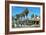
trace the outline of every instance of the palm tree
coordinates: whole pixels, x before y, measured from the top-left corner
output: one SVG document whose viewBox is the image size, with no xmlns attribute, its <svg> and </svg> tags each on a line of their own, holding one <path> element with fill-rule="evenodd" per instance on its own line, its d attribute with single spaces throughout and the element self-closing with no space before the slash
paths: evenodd
<svg viewBox="0 0 46 35">
<path fill-rule="evenodd" d="M 26 15 L 26 19 L 29 12 L 27 8 L 24 10 L 24 18 Z M 28 20 L 26 20 L 26 23 L 28 23 Z"/>
<path fill-rule="evenodd" d="M 22 16 L 25 18 L 26 15 L 26 18 L 29 12 L 27 8 L 23 11 L 25 12 L 22 12 Z"/>
</svg>

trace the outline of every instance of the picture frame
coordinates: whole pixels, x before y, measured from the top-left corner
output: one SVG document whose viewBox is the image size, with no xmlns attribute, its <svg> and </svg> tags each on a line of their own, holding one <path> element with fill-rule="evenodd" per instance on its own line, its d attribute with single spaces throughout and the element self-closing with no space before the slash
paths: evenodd
<svg viewBox="0 0 46 35">
<path fill-rule="evenodd" d="M 45 3 L 40 3 L 41 2 L 5 1 L 5 34 L 20 34 L 20 33 L 37 33 L 37 32 L 44 32 L 45 31 Z M 11 26 L 12 24 L 11 22 L 13 21 L 11 20 L 12 19 L 10 15 L 11 13 L 12 12 L 12 14 L 14 14 L 15 13 L 16 14 L 16 12 L 12 12 L 12 10 L 11 10 L 13 6 L 13 10 L 14 10 L 14 8 L 17 8 L 16 6 L 18 6 L 19 9 L 18 10 L 20 10 L 20 8 L 24 8 L 24 7 L 28 8 L 28 7 L 31 8 L 32 11 L 33 11 L 33 9 L 34 9 L 34 12 L 35 10 L 38 9 L 37 7 L 39 7 L 40 8 L 39 11 L 41 12 L 39 14 L 40 14 L 40 20 L 39 20 L 41 23 L 40 23 L 40 27 L 37 28 L 37 27 L 36 28 L 34 27 L 34 28 L 29 27 L 29 28 L 26 28 L 26 25 L 23 27 L 23 28 L 22 27 L 20 28 L 20 27 L 18 27 L 17 28 L 15 27 L 15 29 L 13 31 L 12 28 L 9 27 L 13 27 Z M 31 22 L 29 19 L 27 26 L 28 27 L 29 21 Z M 35 22 L 34 19 L 33 22 Z M 35 9 L 36 6 L 36 9 Z M 22 20 L 21 20 L 22 23 Z M 26 20 L 24 21 L 25 22 Z M 23 7 L 23 6 L 25 6 Z M 38 14 L 38 12 L 37 13 Z M 43 15 L 41 16 L 41 15 Z M 20 5 L 19 4 L 20 4 Z M 20 7 L 19 7 L 20 6 Z M 32 8 L 31 8 L 32 7 Z M 33 7 L 34 7 L 34 8 Z M 33 8 L 33 9 L 32 8 Z M 29 9 L 30 10 L 30 9 Z M 16 11 L 16 10 L 15 10 Z M 19 12 L 18 13 L 19 13 Z M 13 16 L 13 15 L 12 15 Z M 23 18 L 22 19 L 23 19 Z M 37 22 L 36 22 L 37 23 Z M 10 24 L 11 24 L 11 25 Z M 16 25 L 15 25 L 16 26 Z M 22 25 L 21 26 L 22 26 Z M 25 28 L 24 27 L 25 27 Z M 41 28 L 40 28 L 41 27 Z"/>
</svg>

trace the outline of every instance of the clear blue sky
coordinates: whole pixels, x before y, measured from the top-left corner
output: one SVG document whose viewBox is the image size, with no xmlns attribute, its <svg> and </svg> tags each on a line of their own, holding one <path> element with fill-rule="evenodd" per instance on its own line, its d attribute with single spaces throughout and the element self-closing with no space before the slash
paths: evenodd
<svg viewBox="0 0 46 35">
<path fill-rule="evenodd" d="M 40 7 L 23 7 L 12 6 L 12 16 L 16 16 L 14 15 L 22 13 L 26 8 L 28 8 L 28 9 L 30 13 L 28 15 L 29 18 L 33 12 L 34 14 L 39 16 L 40 14 Z"/>
</svg>

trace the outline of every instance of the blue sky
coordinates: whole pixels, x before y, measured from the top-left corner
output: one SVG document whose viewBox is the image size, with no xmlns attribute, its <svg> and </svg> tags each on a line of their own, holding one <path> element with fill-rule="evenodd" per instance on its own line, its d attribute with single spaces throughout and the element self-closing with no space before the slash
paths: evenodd
<svg viewBox="0 0 46 35">
<path fill-rule="evenodd" d="M 34 14 L 39 16 L 40 14 L 40 7 L 23 7 L 12 6 L 12 16 L 16 16 L 16 14 L 20 14 L 21 13 L 27 8 L 28 8 L 29 12 L 28 17 L 30 17 L 33 12 Z"/>
</svg>

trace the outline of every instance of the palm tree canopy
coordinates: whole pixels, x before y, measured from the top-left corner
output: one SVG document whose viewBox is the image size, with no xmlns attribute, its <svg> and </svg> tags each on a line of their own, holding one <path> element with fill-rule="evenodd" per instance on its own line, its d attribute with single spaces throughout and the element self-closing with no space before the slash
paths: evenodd
<svg viewBox="0 0 46 35">
<path fill-rule="evenodd" d="M 29 12 L 30 11 L 26 8 L 23 13 L 24 14 L 27 16 Z"/>
</svg>

